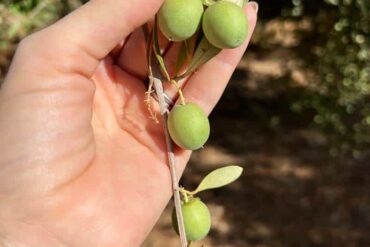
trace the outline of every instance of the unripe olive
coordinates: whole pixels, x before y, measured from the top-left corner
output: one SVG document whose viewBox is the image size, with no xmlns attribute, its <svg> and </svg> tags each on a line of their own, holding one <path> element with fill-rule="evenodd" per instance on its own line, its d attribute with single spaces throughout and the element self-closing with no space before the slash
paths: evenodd
<svg viewBox="0 0 370 247">
<path fill-rule="evenodd" d="M 197 30 L 201 22 L 202 15 L 204 10 L 203 5 L 201 0 L 165 0 L 158 13 L 158 22 L 160 29 L 165 36 L 170 40 L 175 41 L 182 41 L 187 39 L 191 37 Z"/>
<path fill-rule="evenodd" d="M 187 239 L 193 241 L 200 240 L 207 236 L 210 230 L 211 226 L 211 216 L 207 206 L 198 198 L 192 198 L 187 202 L 182 204 L 182 210 L 184 221 L 185 230 Z M 175 230 L 178 234 L 178 226 L 175 209 L 172 214 L 172 224 Z"/>
<path fill-rule="evenodd" d="M 247 36 L 248 32 L 248 21 L 243 11 L 239 6 L 234 3 L 221 1 L 207 8 L 204 14 L 202 24 L 204 33 L 208 41 L 213 45 L 217 47 L 222 49 L 227 48 L 235 48 L 239 46 L 243 43 Z"/>
<path fill-rule="evenodd" d="M 201 148 L 209 138 L 210 130 L 210 126 L 208 118 L 204 111 L 200 107 L 193 103 L 188 103 L 184 105 L 177 105 L 173 108 L 169 114 L 168 119 L 168 130 L 171 137 L 174 142 L 181 148 L 191 150 L 195 150 Z"/>
<path fill-rule="evenodd" d="M 245 4 L 245 0 L 223 0 L 221 1 L 231 2 L 236 4 L 240 7 L 243 7 Z"/>
</svg>

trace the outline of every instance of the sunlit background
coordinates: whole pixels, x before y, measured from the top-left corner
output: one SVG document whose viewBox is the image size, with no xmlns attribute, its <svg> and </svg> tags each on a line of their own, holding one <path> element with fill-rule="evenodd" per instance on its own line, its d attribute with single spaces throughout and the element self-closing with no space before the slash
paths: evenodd
<svg viewBox="0 0 370 247">
<path fill-rule="evenodd" d="M 245 171 L 240 180 L 225 188 L 200 194 L 210 207 L 214 223 L 210 236 L 204 242 L 206 246 L 265 247 L 304 247 L 308 246 L 359 247 L 370 247 L 370 33 L 370 0 L 259 0 L 259 22 L 251 45 L 237 69 L 226 92 L 211 117 L 212 131 L 211 139 L 206 148 L 194 154 L 181 183 L 191 189 L 211 170 L 227 164 L 244 165 Z M 0 83 L 4 77 L 17 44 L 26 35 L 55 21 L 80 5 L 84 1 L 70 0 L 0 0 Z M 170 220 L 171 205 L 169 205 L 143 247 L 178 246 L 178 240 L 171 227 Z"/>
</svg>

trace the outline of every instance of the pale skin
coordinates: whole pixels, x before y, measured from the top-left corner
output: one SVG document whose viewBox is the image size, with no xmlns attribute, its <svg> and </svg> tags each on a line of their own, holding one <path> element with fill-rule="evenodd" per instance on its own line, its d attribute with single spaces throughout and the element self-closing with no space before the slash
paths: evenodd
<svg viewBox="0 0 370 247">
<path fill-rule="evenodd" d="M 165 154 L 165 144 L 161 125 L 150 119 L 144 100 L 145 86 L 143 82 L 147 74 L 143 41 L 141 31 L 132 32 L 153 17 L 163 0 L 93 0 L 55 24 L 24 39 L 20 44 L 0 92 L 0 246 L 55 246 L 140 246 L 158 219 L 171 197 L 171 178 Z M 256 23 L 256 7 L 253 2 L 244 7 L 250 22 L 250 34 L 244 45 L 240 48 L 224 51 L 189 78 L 183 89 L 187 101 L 196 103 L 209 113 L 218 101 L 247 45 Z M 176 150 L 179 174 L 183 171 L 191 152 Z M 173 62 L 173 47 L 165 58 L 169 63 Z"/>
</svg>

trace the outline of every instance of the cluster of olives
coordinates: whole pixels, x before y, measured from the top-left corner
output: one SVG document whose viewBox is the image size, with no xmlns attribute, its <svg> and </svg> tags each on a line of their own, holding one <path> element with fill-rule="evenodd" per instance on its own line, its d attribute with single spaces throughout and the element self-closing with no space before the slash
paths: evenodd
<svg viewBox="0 0 370 247">
<path fill-rule="evenodd" d="M 211 45 L 220 49 L 229 48 L 234 48 L 240 46 L 246 38 L 248 31 L 248 22 L 242 8 L 246 0 L 223 0 L 206 2 L 209 6 L 205 6 L 206 0 L 165 0 L 158 13 L 158 24 L 161 31 L 170 41 L 183 41 L 192 37 L 199 30 L 201 25 L 205 37 Z M 169 114 L 168 123 L 168 127 L 169 133 L 172 139 L 179 147 L 189 150 L 195 150 L 203 147 L 209 136 L 210 132 L 209 122 L 207 117 L 200 107 L 192 103 L 186 104 L 176 105 Z"/>
<path fill-rule="evenodd" d="M 216 2 L 205 9 L 202 0 L 165 0 L 158 13 L 158 23 L 161 31 L 170 41 L 183 41 L 188 39 L 191 37 L 198 31 L 201 25 L 204 34 L 208 41 L 214 46 L 222 49 L 229 48 L 235 48 L 241 45 L 246 38 L 248 31 L 248 24 L 247 19 L 242 9 L 245 0 L 221 0 Z"/>
<path fill-rule="evenodd" d="M 193 37 L 201 29 L 205 37 L 212 46 L 222 49 L 239 47 L 245 40 L 248 33 L 248 24 L 247 19 L 242 9 L 245 0 L 202 0 L 165 0 L 157 15 L 158 25 L 162 33 L 171 41 L 184 41 Z M 183 100 L 183 104 L 175 105 L 169 114 L 167 122 L 168 130 L 172 140 L 181 148 L 189 150 L 196 150 L 202 147 L 208 139 L 210 134 L 210 126 L 208 118 L 206 114 L 200 107 L 193 103 L 187 103 Z M 198 197 L 193 197 L 194 193 L 185 192 L 183 195 L 184 199 L 181 204 L 183 216 L 186 236 L 188 240 L 193 241 L 202 239 L 209 233 L 211 226 L 211 215 L 206 205 Z M 225 182 L 225 176 L 223 172 L 215 173 L 204 180 L 203 187 L 208 189 L 217 187 Z M 178 234 L 178 226 L 175 210 L 172 216 L 174 229 Z M 241 174 L 237 170 L 237 177 Z M 231 174 L 225 171 L 225 174 Z"/>
</svg>

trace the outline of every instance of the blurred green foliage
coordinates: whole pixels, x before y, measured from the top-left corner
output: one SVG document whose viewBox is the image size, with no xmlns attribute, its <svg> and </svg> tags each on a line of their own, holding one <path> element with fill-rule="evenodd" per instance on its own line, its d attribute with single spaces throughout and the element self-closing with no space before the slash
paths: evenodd
<svg viewBox="0 0 370 247">
<path fill-rule="evenodd" d="M 298 86 L 291 81 L 291 76 L 286 74 L 271 84 L 272 88 L 283 81 L 287 91 L 284 97 L 290 107 L 290 112 L 303 116 L 305 120 L 309 119 L 310 126 L 324 133 L 330 145 L 330 153 L 335 156 L 349 154 L 359 158 L 370 151 L 370 0 L 277 0 L 273 2 L 266 0 L 259 0 L 260 6 L 259 19 L 264 29 L 269 29 L 258 37 L 255 45 L 270 51 L 278 49 L 287 49 L 292 55 L 286 58 L 286 63 L 288 68 L 290 60 L 295 60 L 296 67 L 306 72 L 304 76 L 309 85 Z M 279 115 L 279 111 L 270 113 L 271 125 L 283 122 L 293 115 Z M 293 31 L 298 42 L 293 41 L 289 44 L 273 39 L 289 39 L 283 31 L 284 27 Z M 273 34 L 268 27 L 274 20 L 278 20 L 280 24 Z M 303 23 L 309 23 L 303 28 L 301 28 Z"/>
<path fill-rule="evenodd" d="M 310 21 L 312 28 L 304 31 L 297 31 L 302 38 L 300 43 L 291 50 L 300 61 L 302 68 L 309 68 L 313 74 L 306 76 L 310 84 L 304 88 L 304 93 L 291 97 L 289 102 L 292 114 L 304 114 L 308 112 L 311 114 L 311 124 L 325 133 L 330 141 L 331 154 L 352 153 L 356 158 L 365 150 L 370 150 L 370 0 L 259 0 L 260 8 L 259 12 L 261 28 L 265 28 L 263 24 L 274 19 L 296 21 L 306 19 Z M 0 7 L 0 80 L 4 75 L 16 45 L 18 41 L 32 31 L 48 25 L 80 5 L 86 1 L 72 0 L 1 0 Z M 264 49 L 266 45 L 256 43 L 255 47 L 259 45 Z M 272 118 L 277 119 L 281 122 L 274 114 Z M 277 48 L 270 44 L 271 49 Z M 265 37 L 266 41 L 271 37 Z"/>
<path fill-rule="evenodd" d="M 323 58 L 319 64 L 319 70 L 322 80 L 322 84 L 320 92 L 330 92 L 321 100 L 317 100 L 318 104 L 313 106 L 317 110 L 318 114 L 315 120 L 324 127 L 328 128 L 332 128 L 345 139 L 341 147 L 344 152 L 354 146 L 353 153 L 356 157 L 357 152 L 356 148 L 364 149 L 369 147 L 370 141 L 370 1 L 366 0 L 349 1 L 347 0 L 337 4 L 340 15 L 321 54 Z M 325 105 L 326 99 L 330 102 L 327 106 Z M 330 107 L 333 105 L 338 107 Z"/>
<path fill-rule="evenodd" d="M 304 66 L 311 66 L 315 71 L 317 76 L 310 81 L 310 90 L 300 102 L 293 103 L 296 110 L 313 109 L 315 113 L 313 123 L 327 134 L 331 141 L 331 154 L 336 155 L 351 152 L 356 158 L 361 152 L 370 148 L 370 0 L 328 0 L 321 3 L 321 8 L 314 16 L 314 22 L 316 26 L 315 36 L 318 43 L 313 43 L 309 50 L 311 57 Z M 303 16 L 306 5 L 311 5 L 312 1 L 293 0 L 293 14 Z"/>
<path fill-rule="evenodd" d="M 57 20 L 82 4 L 85 0 L 2 0 L 0 3 L 0 81 L 2 80 L 8 67 L 16 46 L 19 41 L 30 33 L 46 26 Z"/>
<path fill-rule="evenodd" d="M 8 44 L 13 41 L 17 41 L 32 31 L 43 27 L 58 19 L 69 12 L 75 7 L 79 6 L 79 1 L 57 0 L 3 0 L 0 4 L 0 26 L 2 31 L 0 34 L 0 41 L 4 47 L 7 42 Z"/>
</svg>

